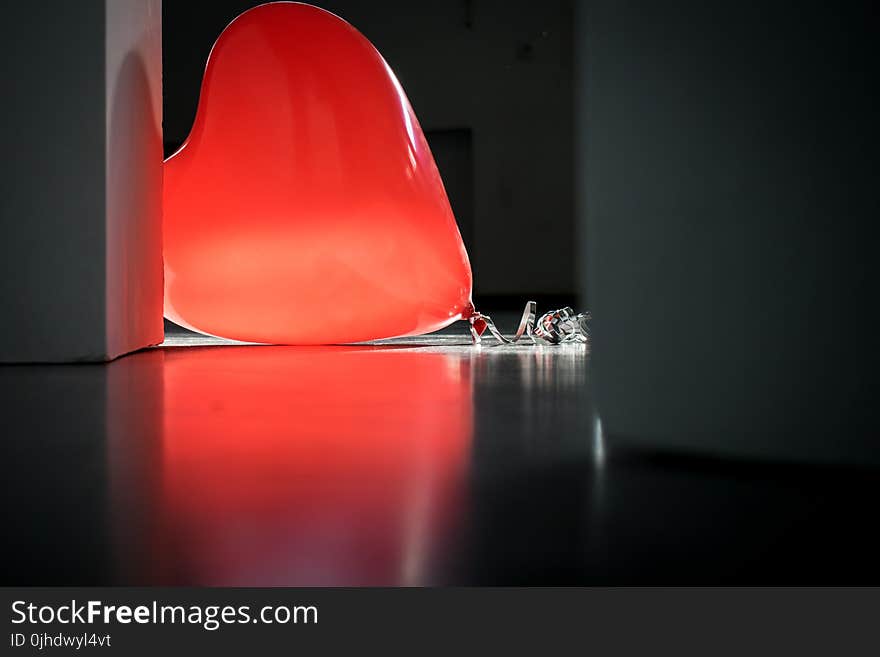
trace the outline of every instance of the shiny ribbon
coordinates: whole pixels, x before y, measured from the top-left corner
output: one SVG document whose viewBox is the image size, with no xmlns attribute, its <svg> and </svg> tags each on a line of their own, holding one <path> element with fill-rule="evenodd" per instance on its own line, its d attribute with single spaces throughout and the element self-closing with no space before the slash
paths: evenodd
<svg viewBox="0 0 880 657">
<path fill-rule="evenodd" d="M 548 312 L 536 319 L 536 301 L 528 301 L 526 305 L 520 322 L 516 332 L 512 338 L 505 337 L 497 328 L 493 320 L 487 315 L 476 312 L 469 318 L 471 335 L 475 345 L 481 344 L 482 333 L 487 329 L 501 344 L 513 344 L 527 337 L 533 344 L 560 344 L 573 342 L 586 343 L 590 337 L 588 323 L 591 318 L 589 312 L 577 313 L 570 307 Z"/>
</svg>

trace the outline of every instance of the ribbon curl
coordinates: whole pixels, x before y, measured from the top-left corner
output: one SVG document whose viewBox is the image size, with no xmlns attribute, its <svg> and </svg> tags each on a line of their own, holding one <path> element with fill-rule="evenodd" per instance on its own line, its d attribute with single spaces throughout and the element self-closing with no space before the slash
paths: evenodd
<svg viewBox="0 0 880 657">
<path fill-rule="evenodd" d="M 497 328 L 490 316 L 477 312 L 473 313 L 468 319 L 474 345 L 481 345 L 482 335 L 486 329 L 502 344 L 514 344 L 527 337 L 533 345 L 542 344 L 560 344 L 572 342 L 587 343 L 590 335 L 588 323 L 591 318 L 590 312 L 575 313 L 571 306 L 545 313 L 536 319 L 536 301 L 528 301 L 526 305 L 517 330 L 512 338 L 505 337 Z"/>
</svg>

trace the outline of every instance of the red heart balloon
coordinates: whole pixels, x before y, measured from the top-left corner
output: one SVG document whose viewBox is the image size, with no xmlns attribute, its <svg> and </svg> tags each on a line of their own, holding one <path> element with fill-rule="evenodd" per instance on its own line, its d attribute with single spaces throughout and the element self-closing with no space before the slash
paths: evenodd
<svg viewBox="0 0 880 657">
<path fill-rule="evenodd" d="M 415 115 L 396 77 L 373 45 L 352 26 L 329 12 L 300 3 L 278 2 L 259 6 L 240 15 L 222 32 L 209 57 L 194 126 L 184 146 L 165 162 L 164 196 L 165 313 L 169 320 L 201 332 L 246 341 L 294 344 L 338 343 L 426 333 L 472 314 L 470 264 L 437 168 Z"/>
</svg>

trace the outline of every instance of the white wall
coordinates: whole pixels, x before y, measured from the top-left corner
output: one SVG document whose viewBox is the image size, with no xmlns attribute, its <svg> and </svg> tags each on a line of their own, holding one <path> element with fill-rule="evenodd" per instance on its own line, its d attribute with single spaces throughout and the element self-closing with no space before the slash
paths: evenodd
<svg viewBox="0 0 880 657">
<path fill-rule="evenodd" d="M 17 3 L 4 8 L 4 19 L 0 25 L 0 57 L 5 94 L 0 107 L 3 161 L 0 167 L 3 238 L 0 253 L 0 362 L 53 362 L 105 360 L 162 340 L 161 193 L 161 52 L 161 0 L 84 0 L 76 2 Z"/>
<path fill-rule="evenodd" d="M 163 340 L 162 310 L 163 304 L 162 259 L 162 80 L 161 57 L 162 47 L 161 0 L 106 0 L 106 190 L 106 298 L 107 320 L 106 349 L 111 357 Z"/>
</svg>

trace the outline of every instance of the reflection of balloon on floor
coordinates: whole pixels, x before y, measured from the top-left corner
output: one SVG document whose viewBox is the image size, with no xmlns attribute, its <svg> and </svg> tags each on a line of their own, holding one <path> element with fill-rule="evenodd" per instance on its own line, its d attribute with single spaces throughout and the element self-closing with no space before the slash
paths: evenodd
<svg viewBox="0 0 880 657">
<path fill-rule="evenodd" d="M 202 332 L 241 340 L 290 344 L 328 344 L 425 333 L 470 316 L 472 279 L 469 262 L 438 171 L 414 112 L 393 72 L 369 41 L 345 21 L 321 9 L 298 3 L 270 3 L 247 11 L 230 24 L 218 38 L 206 67 L 196 119 L 185 145 L 165 163 L 164 196 L 165 315 L 173 321 Z"/>
<path fill-rule="evenodd" d="M 473 429 L 468 361 L 441 354 L 349 348 L 219 347 L 169 350 L 164 354 L 163 440 L 154 478 L 162 483 L 146 489 L 156 498 L 141 506 L 151 508 L 153 537 L 142 537 L 151 547 L 148 582 L 224 585 L 420 584 L 440 580 L 455 550 L 461 492 Z"/>
</svg>

